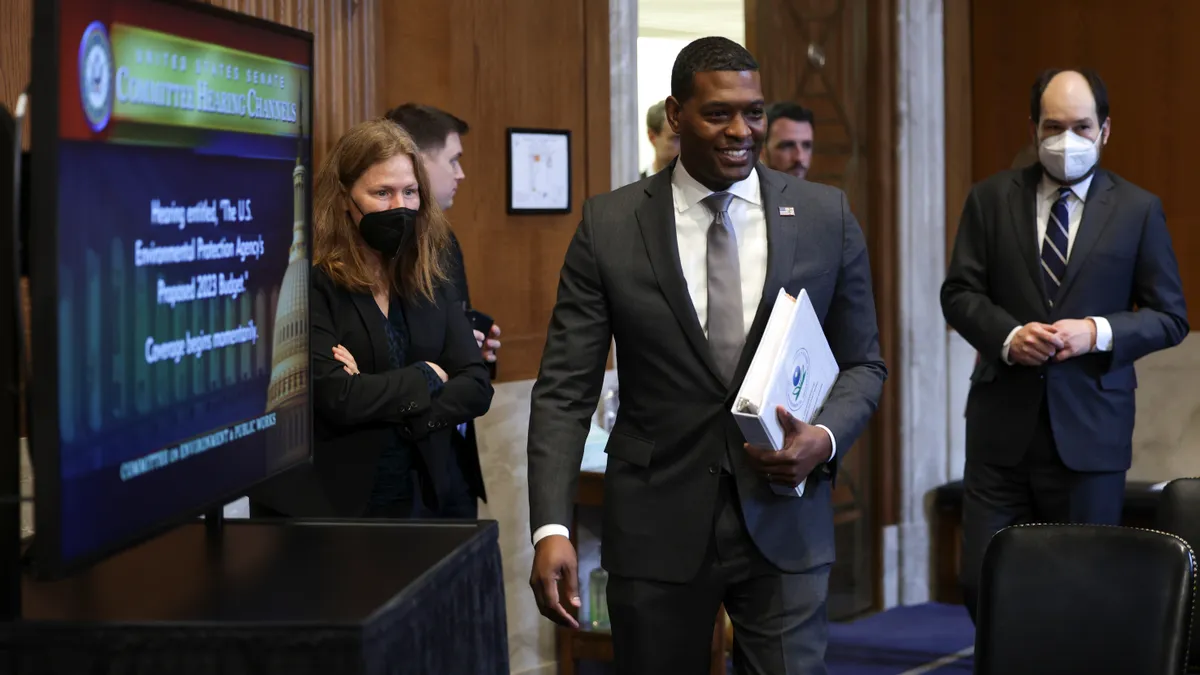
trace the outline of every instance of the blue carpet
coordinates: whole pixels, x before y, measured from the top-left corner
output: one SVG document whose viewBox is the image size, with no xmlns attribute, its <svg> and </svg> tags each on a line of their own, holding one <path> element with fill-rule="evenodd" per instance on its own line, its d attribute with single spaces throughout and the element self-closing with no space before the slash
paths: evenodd
<svg viewBox="0 0 1200 675">
<path fill-rule="evenodd" d="M 830 675 L 895 675 L 930 664 L 972 646 L 974 639 L 974 627 L 963 605 L 927 604 L 895 608 L 849 623 L 831 623 L 826 661 Z M 973 659 L 967 656 L 923 672 L 939 675 L 972 673 Z"/>
<path fill-rule="evenodd" d="M 965 675 L 972 672 L 973 660 L 971 656 L 955 659 L 951 656 L 973 645 L 974 627 L 963 605 L 927 604 L 896 608 L 847 623 L 831 623 L 826 659 L 828 675 L 899 675 L 913 671 L 927 675 Z M 609 675 L 614 672 L 610 664 L 580 662 L 578 673 L 582 675 Z M 951 657 L 939 665 L 932 665 L 944 657 Z M 731 659 L 727 671 L 733 675 Z"/>
</svg>

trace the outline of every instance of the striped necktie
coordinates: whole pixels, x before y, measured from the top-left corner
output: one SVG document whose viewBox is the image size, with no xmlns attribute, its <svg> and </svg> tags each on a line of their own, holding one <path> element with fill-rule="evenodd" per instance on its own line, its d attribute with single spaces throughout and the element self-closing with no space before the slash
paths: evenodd
<svg viewBox="0 0 1200 675">
<path fill-rule="evenodd" d="M 1058 198 L 1052 206 L 1041 251 L 1041 263 L 1044 280 L 1044 285 L 1048 300 L 1052 306 L 1067 269 L 1069 238 L 1068 230 L 1069 218 L 1067 201 L 1071 193 L 1071 187 L 1059 187 Z"/>
</svg>

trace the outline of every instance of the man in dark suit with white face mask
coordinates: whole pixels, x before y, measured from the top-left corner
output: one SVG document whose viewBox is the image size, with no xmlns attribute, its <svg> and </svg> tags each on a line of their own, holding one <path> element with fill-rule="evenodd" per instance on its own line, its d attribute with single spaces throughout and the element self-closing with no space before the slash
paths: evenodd
<svg viewBox="0 0 1200 675">
<path fill-rule="evenodd" d="M 1098 165 L 1112 128 L 1106 88 L 1096 73 L 1067 70 L 1044 72 L 1033 85 L 1030 104 L 1031 128 L 1039 162 L 1026 168 L 1002 172 L 975 186 L 966 201 L 941 298 L 945 320 L 980 352 L 968 399 L 962 566 L 963 598 L 974 619 L 983 555 L 991 536 L 1006 526 L 1031 521 L 1116 524 L 1120 521 L 1126 472 L 1131 462 L 1136 380 L 1133 363 L 1144 355 L 1179 344 L 1189 331 L 1178 267 L 1159 198 Z"/>
</svg>

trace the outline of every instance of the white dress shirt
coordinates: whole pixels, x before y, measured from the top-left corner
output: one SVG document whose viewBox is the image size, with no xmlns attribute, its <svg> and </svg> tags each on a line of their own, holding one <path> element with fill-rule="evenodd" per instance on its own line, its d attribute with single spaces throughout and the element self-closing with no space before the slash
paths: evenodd
<svg viewBox="0 0 1200 675">
<path fill-rule="evenodd" d="M 1094 176 L 1093 174 L 1073 185 L 1067 199 L 1068 221 L 1068 245 L 1066 254 L 1068 265 L 1082 218 L 1088 191 Z M 1058 197 L 1059 184 L 1044 175 L 1037 189 L 1036 205 L 1037 251 L 1040 257 L 1052 208 Z M 1096 351 L 1112 351 L 1112 334 L 1110 322 L 1103 317 L 1089 317 L 1096 324 Z M 1005 363 L 1010 365 L 1009 352 L 1012 340 L 1022 326 L 1017 326 L 1008 335 L 1002 347 L 1002 357 Z"/>
<path fill-rule="evenodd" d="M 677 161 L 671 178 L 677 241 L 682 272 L 698 319 L 707 337 L 707 231 L 716 216 L 701 201 L 715 192 L 701 184 L 686 171 L 682 161 Z M 744 330 L 748 332 L 756 316 L 767 274 L 769 253 L 766 219 L 761 194 L 761 184 L 755 169 L 747 178 L 732 185 L 725 191 L 733 196 L 727 211 L 729 222 L 733 225 L 738 251 L 743 307 Z M 552 535 L 570 536 L 568 528 L 557 523 L 540 526 L 532 535 L 534 545 L 544 537 Z M 818 425 L 830 436 L 832 450 L 829 462 L 836 454 L 836 438 L 826 426 Z"/>
<path fill-rule="evenodd" d="M 682 272 L 698 319 L 707 338 L 707 242 L 708 230 L 716 216 L 701 201 L 714 193 L 688 174 L 682 163 L 678 161 L 672 177 L 672 188 L 678 248 Z M 728 207 L 728 218 L 733 227 L 738 252 L 745 333 L 749 331 L 756 315 L 766 277 L 768 264 L 768 245 L 767 228 L 761 195 L 761 185 L 755 169 L 748 178 L 732 185 L 725 191 L 734 196 Z"/>
</svg>

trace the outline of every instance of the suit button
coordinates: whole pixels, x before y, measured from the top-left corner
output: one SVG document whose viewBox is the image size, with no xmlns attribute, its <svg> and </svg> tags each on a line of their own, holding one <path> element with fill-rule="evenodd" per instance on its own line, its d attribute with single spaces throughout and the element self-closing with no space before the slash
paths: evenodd
<svg viewBox="0 0 1200 675">
<path fill-rule="evenodd" d="M 432 429 L 436 428 L 437 424 L 437 423 L 433 421 L 429 421 L 428 424 L 428 428 Z"/>
<path fill-rule="evenodd" d="M 708 472 L 712 475 L 717 475 L 720 470 L 719 466 L 716 464 L 711 464 L 708 468 Z"/>
</svg>

